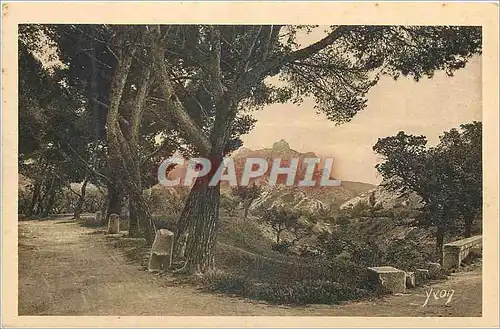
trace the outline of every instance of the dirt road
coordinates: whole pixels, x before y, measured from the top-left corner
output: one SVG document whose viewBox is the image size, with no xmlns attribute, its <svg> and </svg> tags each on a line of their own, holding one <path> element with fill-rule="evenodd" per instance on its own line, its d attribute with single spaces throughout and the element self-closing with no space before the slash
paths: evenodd
<svg viewBox="0 0 500 329">
<path fill-rule="evenodd" d="M 62 219 L 41 221 L 25 221 L 19 223 L 19 315 L 295 315 L 308 316 L 317 315 L 340 316 L 481 316 L 481 271 L 458 274 L 445 281 L 436 283 L 428 287 L 411 290 L 408 294 L 367 301 L 350 303 L 342 305 L 313 305 L 305 307 L 283 307 L 201 292 L 191 286 L 168 285 L 168 279 L 158 277 L 141 270 L 137 265 L 128 263 L 118 249 L 108 249 L 105 235 L 92 234 L 96 230 L 82 227 L 77 223 Z M 434 292 L 438 298 L 442 290 L 455 290 L 452 298 L 446 306 L 447 298 L 435 299 Z M 427 305 L 422 307 L 429 293 L 430 297 Z"/>
</svg>

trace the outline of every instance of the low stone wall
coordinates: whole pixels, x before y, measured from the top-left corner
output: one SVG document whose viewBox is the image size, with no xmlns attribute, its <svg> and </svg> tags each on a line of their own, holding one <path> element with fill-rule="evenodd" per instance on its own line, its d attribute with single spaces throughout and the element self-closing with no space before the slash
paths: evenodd
<svg viewBox="0 0 500 329">
<path fill-rule="evenodd" d="M 477 235 L 479 236 L 475 236 L 448 243 L 443 246 L 443 268 L 449 269 L 458 268 L 461 264 L 464 259 L 469 255 L 471 249 L 476 248 L 482 246 L 482 235 Z"/>
</svg>

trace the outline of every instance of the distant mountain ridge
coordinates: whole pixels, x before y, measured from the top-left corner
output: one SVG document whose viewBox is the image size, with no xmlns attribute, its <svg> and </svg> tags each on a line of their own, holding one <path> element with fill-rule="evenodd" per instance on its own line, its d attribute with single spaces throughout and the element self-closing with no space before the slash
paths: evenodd
<svg viewBox="0 0 500 329">
<path fill-rule="evenodd" d="M 264 191 L 261 197 L 254 202 L 253 208 L 270 206 L 274 203 L 289 203 L 291 207 L 305 208 L 312 211 L 317 211 L 321 209 L 326 209 L 339 210 L 342 204 L 376 187 L 375 185 L 361 182 L 341 181 L 341 186 L 320 186 L 319 181 L 321 178 L 324 165 L 324 162 L 320 162 L 316 167 L 312 179 L 318 183 L 313 187 L 300 187 L 295 184 L 292 186 L 285 186 L 286 176 L 279 174 L 276 187 L 268 184 L 268 174 L 252 179 L 249 182 L 263 186 Z M 244 168 L 245 163 L 248 158 L 259 158 L 266 159 L 268 163 L 268 173 L 275 158 L 282 158 L 281 167 L 288 167 L 287 161 L 294 159 L 299 159 L 299 168 L 295 182 L 303 179 L 305 171 L 305 166 L 300 167 L 300 162 L 307 158 L 319 158 L 314 152 L 300 152 L 292 149 L 287 141 L 282 139 L 272 144 L 272 147 L 253 150 L 245 147 L 241 147 L 230 157 L 234 160 L 236 175 L 239 180 Z M 221 188 L 224 193 L 229 194 L 231 187 L 226 180 L 221 183 Z M 180 166 L 171 172 L 175 176 L 168 176 L 172 179 L 178 175 L 182 175 L 182 169 Z M 333 167 L 330 178 L 335 178 L 335 167 Z"/>
<path fill-rule="evenodd" d="M 280 180 L 278 175 L 278 184 L 274 187 L 266 185 L 268 179 L 264 176 L 253 180 L 256 184 L 264 186 L 265 191 L 261 197 L 254 202 L 251 208 L 257 208 L 268 207 L 274 204 L 278 204 L 287 203 L 291 206 L 297 208 L 305 208 L 311 211 L 315 211 L 328 208 L 333 210 L 339 209 L 340 205 L 351 199 L 376 187 L 375 185 L 367 183 L 346 181 L 341 181 L 341 186 L 320 186 L 310 187 L 286 186 L 283 184 L 286 176 Z M 272 147 L 254 150 L 244 147 L 235 152 L 232 157 L 235 162 L 237 175 L 241 174 L 241 171 L 247 158 L 262 158 L 267 159 L 270 164 L 273 158 L 292 159 L 299 159 L 299 162 L 307 158 L 319 158 L 314 152 L 307 152 L 303 153 L 292 149 L 287 141 L 282 139 L 274 143 Z M 313 180 L 319 183 L 323 171 L 324 161 L 322 161 L 316 168 L 313 175 Z M 297 181 L 303 178 L 299 173 L 306 168 L 299 168 Z M 335 167 L 329 178 L 335 178 Z M 284 168 L 287 165 L 282 162 Z"/>
<path fill-rule="evenodd" d="M 267 173 L 250 181 L 259 184 L 266 182 L 275 159 L 280 158 L 281 160 L 280 167 L 289 167 L 292 159 L 298 159 L 298 164 L 297 171 L 294 183 L 293 185 L 297 185 L 299 181 L 303 180 L 306 176 L 307 164 L 305 163 L 305 159 L 312 158 L 319 158 L 320 162 L 316 165 L 312 177 L 312 179 L 318 187 L 323 174 L 323 169 L 325 165 L 324 159 L 320 158 L 313 152 L 302 153 L 292 149 L 287 141 L 281 139 L 273 144 L 271 148 L 266 148 L 254 150 L 243 147 L 233 154 L 232 158 L 234 159 L 237 177 L 241 177 L 247 159 L 252 158 L 267 159 L 268 167 Z M 283 175 L 278 175 L 277 184 L 285 184 L 287 176 Z M 336 178 L 330 172 L 330 179 Z"/>
</svg>

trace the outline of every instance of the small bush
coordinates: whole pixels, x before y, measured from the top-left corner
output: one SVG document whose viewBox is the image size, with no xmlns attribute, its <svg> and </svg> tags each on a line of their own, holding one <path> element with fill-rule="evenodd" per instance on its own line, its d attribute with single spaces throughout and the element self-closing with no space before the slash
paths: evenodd
<svg viewBox="0 0 500 329">
<path fill-rule="evenodd" d="M 362 216 L 370 208 L 368 204 L 367 203 L 362 201 L 355 204 L 348 212 L 348 216 L 352 218 L 356 218 Z"/>
<path fill-rule="evenodd" d="M 211 291 L 234 294 L 245 294 L 245 289 L 249 283 L 244 277 L 230 273 L 220 270 L 214 270 L 208 272 L 203 275 L 202 279 L 202 283 L 205 289 Z"/>
<path fill-rule="evenodd" d="M 230 216 L 233 216 L 238 208 L 238 207 L 240 203 L 238 199 L 234 197 L 226 195 L 222 195 L 220 199 L 220 207 L 225 210 L 226 214 Z"/>
<path fill-rule="evenodd" d="M 420 246 L 418 242 L 410 239 L 402 239 L 398 240 L 393 240 L 387 247 L 385 251 L 385 261 L 387 264 L 403 270 L 409 270 L 413 271 L 418 268 L 425 268 L 429 261 L 433 260 L 433 255 L 427 252 Z"/>
<path fill-rule="evenodd" d="M 290 248 L 292 245 L 292 243 L 288 241 L 282 241 L 279 243 L 274 243 L 272 246 L 272 250 L 277 251 L 283 254 L 284 254 L 288 253 Z"/>
</svg>

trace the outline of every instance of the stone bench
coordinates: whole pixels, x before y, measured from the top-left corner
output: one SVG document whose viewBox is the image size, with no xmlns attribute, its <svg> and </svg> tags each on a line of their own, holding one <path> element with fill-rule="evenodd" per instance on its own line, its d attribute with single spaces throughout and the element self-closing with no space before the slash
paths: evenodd
<svg viewBox="0 0 500 329">
<path fill-rule="evenodd" d="M 377 282 L 380 288 L 384 288 L 387 292 L 395 294 L 396 293 L 405 293 L 406 289 L 406 275 L 405 271 L 400 270 L 390 266 L 382 266 L 380 267 L 369 267 L 368 269 L 370 273 L 371 278 Z"/>
<path fill-rule="evenodd" d="M 443 246 L 443 267 L 447 269 L 459 268 L 462 262 L 469 254 L 472 249 L 482 246 L 482 237 L 483 236 L 480 235 L 467 238 L 448 243 Z"/>
</svg>

